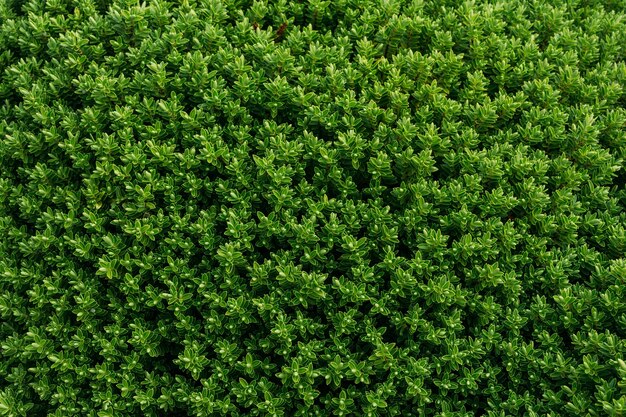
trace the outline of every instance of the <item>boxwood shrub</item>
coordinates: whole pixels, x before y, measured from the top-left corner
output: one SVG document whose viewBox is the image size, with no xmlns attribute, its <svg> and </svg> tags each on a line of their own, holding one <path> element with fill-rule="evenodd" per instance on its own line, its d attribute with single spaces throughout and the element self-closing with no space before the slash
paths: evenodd
<svg viewBox="0 0 626 417">
<path fill-rule="evenodd" d="M 622 0 L 411 0 L 0 0 L 0 416 L 110 417 L 133 416 L 391 416 L 486 417 L 626 416 L 626 2 Z"/>
</svg>

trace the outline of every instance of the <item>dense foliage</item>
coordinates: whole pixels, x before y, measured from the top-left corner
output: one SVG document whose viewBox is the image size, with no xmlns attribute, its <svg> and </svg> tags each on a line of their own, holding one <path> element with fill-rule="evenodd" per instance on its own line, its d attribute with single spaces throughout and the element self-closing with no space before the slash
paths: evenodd
<svg viewBox="0 0 626 417">
<path fill-rule="evenodd" d="M 0 0 L 0 416 L 459 416 L 626 416 L 626 172 L 626 2 L 622 0 L 503 0 L 460 2 L 451 0 L 178 0 Z"/>
</svg>

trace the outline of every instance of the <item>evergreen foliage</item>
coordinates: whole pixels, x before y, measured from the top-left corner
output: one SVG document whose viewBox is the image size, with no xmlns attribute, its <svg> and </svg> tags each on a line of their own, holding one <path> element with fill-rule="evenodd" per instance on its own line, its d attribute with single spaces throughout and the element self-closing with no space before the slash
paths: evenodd
<svg viewBox="0 0 626 417">
<path fill-rule="evenodd" d="M 427 416 L 450 417 L 626 416 L 626 0 L 411 0 L 145 0 L 0 0 L 0 416 L 101 417 L 144 416 Z"/>
</svg>

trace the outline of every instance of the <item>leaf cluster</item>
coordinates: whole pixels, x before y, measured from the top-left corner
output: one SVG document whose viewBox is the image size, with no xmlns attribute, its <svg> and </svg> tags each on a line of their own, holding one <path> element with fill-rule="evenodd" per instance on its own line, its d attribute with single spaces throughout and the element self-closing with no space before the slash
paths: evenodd
<svg viewBox="0 0 626 417">
<path fill-rule="evenodd" d="M 626 4 L 622 1 L 278 0 L 153 0 L 0 0 L 0 416 L 351 416 L 622 416 L 626 414 L 626 83 Z"/>
</svg>

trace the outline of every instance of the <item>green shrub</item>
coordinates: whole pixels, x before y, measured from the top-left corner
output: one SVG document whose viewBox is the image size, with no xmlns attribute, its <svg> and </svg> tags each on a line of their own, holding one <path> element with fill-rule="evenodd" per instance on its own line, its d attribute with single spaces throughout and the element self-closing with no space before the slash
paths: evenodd
<svg viewBox="0 0 626 417">
<path fill-rule="evenodd" d="M 626 1 L 577 0 L 409 1 L 389 0 L 149 0 L 0 0 L 0 416 L 442 416 L 626 416 L 626 117 Z"/>
</svg>

